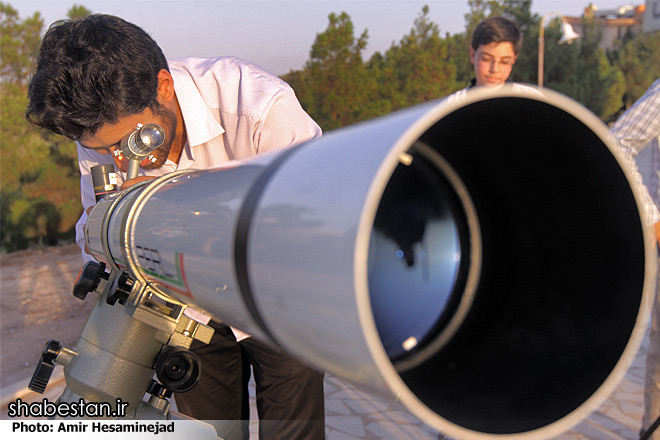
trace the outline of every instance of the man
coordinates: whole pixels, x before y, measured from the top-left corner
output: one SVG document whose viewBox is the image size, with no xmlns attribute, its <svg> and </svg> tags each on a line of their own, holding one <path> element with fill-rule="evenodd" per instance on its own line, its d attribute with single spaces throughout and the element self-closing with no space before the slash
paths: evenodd
<svg viewBox="0 0 660 440">
<path fill-rule="evenodd" d="M 612 126 L 611 133 L 622 149 L 630 169 L 634 172 L 633 177 L 637 182 L 644 196 L 646 216 L 645 220 L 648 227 L 654 226 L 656 237 L 660 243 L 660 213 L 657 209 L 660 205 L 660 79 L 657 79 L 647 90 L 642 97 L 633 104 Z M 654 423 L 660 416 L 660 295 L 656 292 L 652 315 L 649 346 L 646 362 L 645 391 L 645 411 L 643 421 L 643 431 L 649 430 Z M 650 148 L 651 174 L 646 187 L 642 184 L 642 178 L 635 161 L 636 156 L 644 148 Z M 660 427 L 652 435 L 654 440 L 660 440 Z"/>
<path fill-rule="evenodd" d="M 138 124 L 157 123 L 165 130 L 166 140 L 153 154 L 153 160 L 142 162 L 141 178 L 157 176 L 180 169 L 202 169 L 276 149 L 286 147 L 320 136 L 321 129 L 302 109 L 292 89 L 278 78 L 245 61 L 229 57 L 211 59 L 191 58 L 167 61 L 157 43 L 142 29 L 117 17 L 105 15 L 92 15 L 84 19 L 54 23 L 45 34 L 37 60 L 36 72 L 29 86 L 29 103 L 26 115 L 29 122 L 77 141 L 81 177 L 81 192 L 84 211 L 95 204 L 90 169 L 94 165 L 114 162 L 120 170 L 126 170 L 120 156 L 113 155 L 123 137 L 137 128 Z M 195 418 L 207 420 L 242 420 L 236 432 L 218 432 L 224 438 L 248 438 L 249 405 L 247 387 L 251 366 L 254 371 L 261 433 L 265 438 L 324 439 L 323 376 L 283 354 L 223 324 L 213 321 L 216 332 L 210 345 L 194 344 L 192 348 L 202 358 L 203 376 L 195 390 L 175 396 L 179 410 Z M 84 212 L 77 227 L 77 242 L 84 246 L 82 228 L 87 218 Z M 120 184 L 125 176 L 118 172 Z"/>
<path fill-rule="evenodd" d="M 467 88 L 458 91 L 446 98 L 447 102 L 452 102 L 456 100 L 465 98 L 469 90 L 476 87 L 482 87 L 497 90 L 507 82 L 522 47 L 522 35 L 514 23 L 503 17 L 491 17 L 478 24 L 474 31 L 469 52 L 470 61 L 473 65 L 475 77 Z M 513 84 L 514 90 L 523 90 L 538 93 L 535 89 L 518 84 Z"/>
</svg>

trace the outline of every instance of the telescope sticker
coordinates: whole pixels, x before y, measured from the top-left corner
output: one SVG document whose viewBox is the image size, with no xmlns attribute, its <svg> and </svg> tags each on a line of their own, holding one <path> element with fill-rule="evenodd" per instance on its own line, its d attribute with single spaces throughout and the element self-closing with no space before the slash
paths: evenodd
<svg viewBox="0 0 660 440">
<path fill-rule="evenodd" d="M 194 300 L 194 297 L 191 292 L 186 278 L 183 259 L 184 259 L 184 254 L 177 252 L 174 255 L 174 267 L 177 274 L 172 274 L 165 269 L 160 253 L 157 249 L 153 249 L 140 246 L 136 246 L 137 257 L 141 264 L 141 266 L 147 281 L 156 281 L 165 282 L 170 289 Z"/>
<path fill-rule="evenodd" d="M 173 277 L 169 274 L 162 268 L 160 254 L 157 249 L 152 249 L 140 246 L 136 246 L 136 249 L 138 260 L 143 264 L 140 266 L 146 269 L 155 273 L 159 273 L 166 277 Z"/>
</svg>

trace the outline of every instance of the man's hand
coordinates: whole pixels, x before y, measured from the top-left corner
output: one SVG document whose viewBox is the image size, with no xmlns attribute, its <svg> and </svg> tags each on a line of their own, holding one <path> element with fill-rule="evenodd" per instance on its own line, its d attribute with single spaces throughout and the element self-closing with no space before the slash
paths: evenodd
<svg viewBox="0 0 660 440">
<path fill-rule="evenodd" d="M 143 176 L 139 176 L 132 179 L 130 179 L 122 183 L 120 190 L 124 190 L 128 188 L 133 185 L 145 180 L 153 179 L 155 177 Z"/>
</svg>

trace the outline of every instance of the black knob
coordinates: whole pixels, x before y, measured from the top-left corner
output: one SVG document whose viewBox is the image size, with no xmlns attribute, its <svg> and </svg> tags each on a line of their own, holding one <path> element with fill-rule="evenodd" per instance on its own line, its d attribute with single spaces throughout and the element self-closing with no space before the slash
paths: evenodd
<svg viewBox="0 0 660 440">
<path fill-rule="evenodd" d="M 27 388 L 40 394 L 44 393 L 55 366 L 53 362 L 58 355 L 61 349 L 61 345 L 59 341 L 51 340 L 46 343 L 44 348 L 38 365 Z"/>
<path fill-rule="evenodd" d="M 73 289 L 73 295 L 78 298 L 84 300 L 88 294 L 96 289 L 102 279 L 109 279 L 109 274 L 105 272 L 106 265 L 101 262 L 89 261 L 84 265 L 79 274 Z"/>
<path fill-rule="evenodd" d="M 197 355 L 189 351 L 179 347 L 169 347 L 162 352 L 157 359 L 155 365 L 156 374 L 160 382 L 167 388 L 177 393 L 182 393 L 190 390 L 195 387 L 201 378 L 201 361 Z"/>
<path fill-rule="evenodd" d="M 128 298 L 131 292 L 134 282 L 125 271 L 122 271 L 114 280 L 106 300 L 108 304 L 113 305 L 118 301 L 122 304 L 124 304 Z"/>
</svg>

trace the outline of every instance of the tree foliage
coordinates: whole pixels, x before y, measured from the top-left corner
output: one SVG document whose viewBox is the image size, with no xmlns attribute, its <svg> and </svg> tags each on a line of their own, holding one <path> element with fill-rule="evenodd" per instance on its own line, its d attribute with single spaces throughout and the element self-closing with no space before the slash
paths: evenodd
<svg viewBox="0 0 660 440">
<path fill-rule="evenodd" d="M 2 37 L 2 57 L 0 63 L 0 138 L 2 143 L 0 147 L 0 175 L 1 201 L 0 226 L 3 248 L 9 251 L 40 244 L 53 245 L 60 241 L 72 239 L 75 225 L 81 211 L 78 178 L 78 171 L 75 144 L 65 138 L 48 133 L 40 133 L 28 125 L 24 117 L 27 101 L 27 89 L 34 59 L 39 47 L 43 20 L 38 12 L 22 21 L 18 16 L 17 11 L 7 4 L 0 3 L 0 30 Z"/>
<path fill-rule="evenodd" d="M 371 77 L 362 57 L 362 53 L 367 45 L 368 35 L 366 29 L 357 39 L 354 34 L 354 26 L 348 15 L 344 11 L 340 14 L 329 14 L 329 25 L 324 32 L 318 34 L 312 46 L 309 60 L 300 74 L 284 77 L 295 89 L 303 91 L 298 95 L 302 104 L 325 130 L 329 130 L 371 117 L 369 102 L 377 86 L 375 79 Z"/>
<path fill-rule="evenodd" d="M 534 84 L 538 82 L 538 42 L 541 17 L 531 12 L 532 2 L 525 0 L 468 0 L 469 11 L 465 16 L 465 33 L 440 37 L 438 26 L 430 20 L 429 6 L 424 6 L 414 22 L 411 31 L 383 53 L 377 52 L 365 63 L 361 56 L 368 42 L 368 30 L 355 38 L 353 24 L 347 13 L 330 14 L 328 28 L 317 36 L 310 52 L 310 59 L 302 70 L 291 72 L 284 77 L 295 89 L 305 109 L 317 120 L 324 130 L 329 130 L 443 96 L 468 85 L 474 71 L 468 56 L 471 37 L 476 25 L 488 17 L 503 16 L 513 21 L 523 33 L 523 45 L 511 77 L 512 81 Z M 658 73 L 659 34 L 630 36 L 616 52 L 608 54 L 599 46 L 602 34 L 601 26 L 585 16 L 582 39 L 572 44 L 563 45 L 555 44 L 561 38 L 561 20 L 556 18 L 548 23 L 545 32 L 546 41 L 555 43 L 545 45 L 544 85 L 580 102 L 604 120 L 609 121 L 641 95 Z"/>
<path fill-rule="evenodd" d="M 429 8 L 425 6 L 415 21 L 410 33 L 402 38 L 398 44 L 393 44 L 380 61 L 380 71 L 375 74 L 379 77 L 381 86 L 380 94 L 389 104 L 389 109 L 396 110 L 445 96 L 455 90 L 454 84 L 455 68 L 449 60 L 448 44 L 440 38 L 438 26 L 428 18 Z"/>
<path fill-rule="evenodd" d="M 621 110 L 628 107 L 643 94 L 651 83 L 660 76 L 660 31 L 649 34 L 641 33 L 637 35 L 628 34 L 621 40 L 615 50 L 609 54 L 610 63 L 618 68 L 622 73 L 624 84 L 624 90 L 621 96 Z"/>
<path fill-rule="evenodd" d="M 363 59 L 369 36 L 367 28 L 358 35 L 349 15 L 345 12 L 329 14 L 327 28 L 315 36 L 305 67 L 282 76 L 294 89 L 302 105 L 325 131 L 379 116 L 399 109 L 445 96 L 467 85 L 473 76 L 473 69 L 468 56 L 471 36 L 478 23 L 488 17 L 501 15 L 514 21 L 523 34 L 523 45 L 510 80 L 533 84 L 537 84 L 538 40 L 541 17 L 531 12 L 533 2 L 526 0 L 466 0 L 469 10 L 465 17 L 465 32 L 441 36 L 437 25 L 431 21 L 429 6 L 424 6 L 414 21 L 411 30 L 382 53 L 376 52 L 367 60 Z M 72 237 L 74 225 L 80 212 L 75 144 L 51 133 L 38 133 L 28 127 L 24 119 L 27 87 L 34 57 L 39 46 L 43 20 L 38 13 L 22 20 L 8 4 L 0 3 L 2 57 L 0 67 L 1 166 L 0 171 L 2 244 L 7 251 L 41 243 L 49 244 Z M 544 84 L 580 102 L 605 121 L 610 121 L 642 95 L 660 71 L 660 33 L 624 35 L 613 50 L 606 52 L 600 47 L 601 30 L 597 22 L 584 17 L 583 36 L 571 45 L 556 44 L 560 37 L 560 20 L 554 19 L 547 24 L 545 52 Z M 68 11 L 68 18 L 84 17 L 91 12 L 77 4 Z"/>
</svg>

